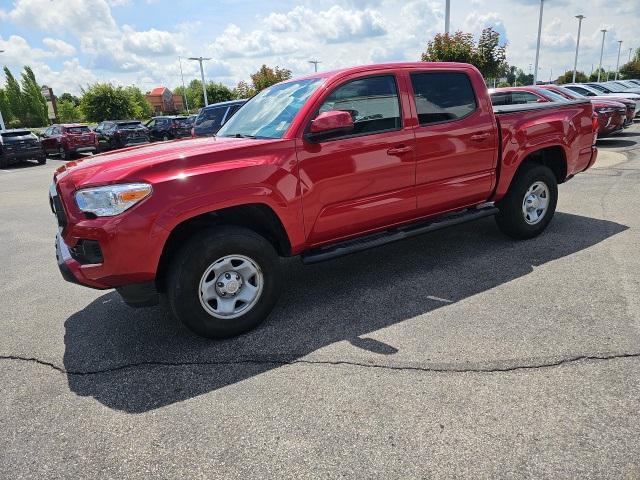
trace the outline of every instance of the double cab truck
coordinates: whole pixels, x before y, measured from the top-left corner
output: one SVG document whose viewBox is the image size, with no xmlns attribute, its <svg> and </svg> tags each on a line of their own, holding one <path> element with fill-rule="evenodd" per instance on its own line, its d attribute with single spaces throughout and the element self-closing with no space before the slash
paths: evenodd
<svg viewBox="0 0 640 480">
<path fill-rule="evenodd" d="M 286 81 L 267 88 L 248 101 L 214 136 L 136 147 L 66 164 L 56 171 L 49 198 L 59 226 L 56 242 L 58 264 L 64 279 L 96 289 L 116 289 L 130 306 L 147 306 L 157 303 L 160 295 L 166 295 L 172 312 L 192 331 L 210 338 L 228 338 L 253 328 L 265 320 L 278 300 L 282 277 L 280 257 L 299 256 L 305 264 L 321 261 L 490 215 L 504 233 L 517 239 L 529 239 L 543 232 L 555 213 L 559 185 L 596 162 L 596 130 L 591 103 L 587 100 L 493 107 L 482 76 L 476 68 L 468 64 L 422 62 L 362 66 Z"/>
</svg>

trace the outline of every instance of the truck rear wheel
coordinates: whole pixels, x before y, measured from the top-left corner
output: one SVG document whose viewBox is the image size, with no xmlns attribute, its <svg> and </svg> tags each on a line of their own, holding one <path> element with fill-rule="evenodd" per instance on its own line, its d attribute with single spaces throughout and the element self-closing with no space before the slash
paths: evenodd
<svg viewBox="0 0 640 480">
<path fill-rule="evenodd" d="M 174 315 L 196 334 L 209 338 L 220 339 L 235 336 L 256 327 L 265 320 L 273 308 L 279 296 L 281 284 L 279 258 L 273 246 L 265 239 L 251 230 L 239 227 L 221 226 L 201 233 L 191 238 L 182 248 L 171 265 L 168 281 L 168 298 Z"/>
<path fill-rule="evenodd" d="M 558 193 L 557 183 L 554 173 L 547 167 L 536 163 L 522 168 L 513 179 L 512 184 L 504 198 L 498 202 L 499 213 L 495 217 L 498 226 L 502 232 L 511 237 L 518 239 L 527 239 L 537 236 L 547 227 L 553 216 L 556 208 Z"/>
</svg>

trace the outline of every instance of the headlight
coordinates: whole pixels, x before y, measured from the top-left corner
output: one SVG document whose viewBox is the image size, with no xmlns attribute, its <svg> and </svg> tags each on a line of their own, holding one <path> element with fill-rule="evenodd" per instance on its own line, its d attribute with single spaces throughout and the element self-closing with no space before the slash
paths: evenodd
<svg viewBox="0 0 640 480">
<path fill-rule="evenodd" d="M 599 107 L 601 108 L 597 108 L 594 110 L 598 113 L 611 113 L 615 112 L 615 110 L 614 108 L 604 107 Z"/>
<path fill-rule="evenodd" d="M 123 184 L 83 189 L 76 192 L 75 196 L 76 202 L 80 210 L 86 213 L 90 213 L 99 217 L 108 216 L 115 216 L 127 210 L 148 196 L 152 193 L 152 189 L 151 185 L 143 183 L 134 183 L 130 184 Z"/>
</svg>

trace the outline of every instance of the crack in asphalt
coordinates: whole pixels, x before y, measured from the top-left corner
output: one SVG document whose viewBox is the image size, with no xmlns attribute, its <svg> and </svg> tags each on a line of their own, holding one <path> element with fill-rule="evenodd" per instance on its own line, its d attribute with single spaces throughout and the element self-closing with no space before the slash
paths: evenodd
<svg viewBox="0 0 640 480">
<path fill-rule="evenodd" d="M 78 376 L 88 376 L 112 373 L 129 369 L 144 367 L 181 367 L 231 365 L 291 365 L 300 364 L 313 365 L 348 366 L 400 371 L 413 371 L 429 373 L 498 373 L 551 368 L 581 362 L 593 362 L 629 358 L 640 358 L 640 353 L 619 353 L 607 355 L 582 355 L 563 358 L 545 363 L 516 365 L 502 367 L 480 368 L 434 367 L 406 366 L 399 366 L 341 360 L 332 361 L 326 360 L 285 359 L 267 358 L 250 358 L 233 360 L 180 362 L 147 361 L 118 365 L 113 367 L 95 370 L 69 370 L 50 362 L 33 357 L 27 357 L 16 355 L 0 355 L 0 360 L 25 362 L 38 364 L 67 375 Z"/>
</svg>

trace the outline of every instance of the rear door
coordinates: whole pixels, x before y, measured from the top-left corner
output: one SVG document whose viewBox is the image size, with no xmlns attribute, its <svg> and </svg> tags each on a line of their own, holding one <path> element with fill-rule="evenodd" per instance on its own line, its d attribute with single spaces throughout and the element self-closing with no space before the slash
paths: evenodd
<svg viewBox="0 0 640 480">
<path fill-rule="evenodd" d="M 435 214 L 464 207 L 487 200 L 494 184 L 498 141 L 496 124 L 491 105 L 487 95 L 477 96 L 474 91 L 486 87 L 481 79 L 475 78 L 476 86 L 466 71 L 411 71 L 410 82 L 413 90 L 411 100 L 418 119 L 418 125 L 415 129 L 416 145 L 416 184 L 418 213 L 422 216 Z"/>
<path fill-rule="evenodd" d="M 354 122 L 354 131 L 337 135 L 316 143 L 300 139 L 298 154 L 300 176 L 302 185 L 305 230 L 310 245 L 328 242 L 376 229 L 412 218 L 415 213 L 415 174 L 414 137 L 410 123 L 411 117 L 406 95 L 406 87 L 392 71 L 373 75 L 356 75 L 330 87 L 318 104 L 314 117 L 319 113 L 336 110 L 350 112 Z"/>
</svg>

